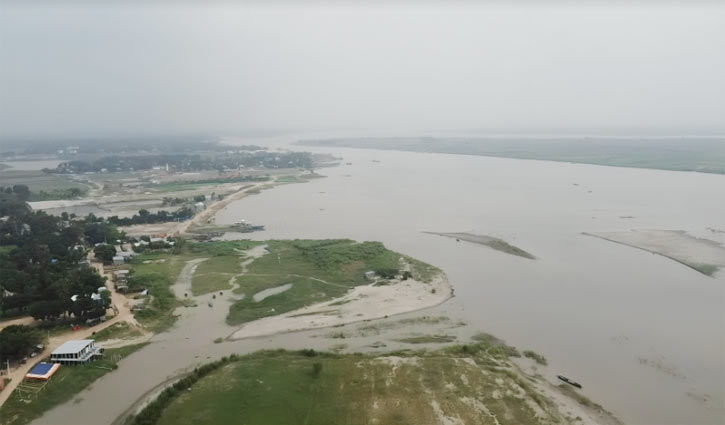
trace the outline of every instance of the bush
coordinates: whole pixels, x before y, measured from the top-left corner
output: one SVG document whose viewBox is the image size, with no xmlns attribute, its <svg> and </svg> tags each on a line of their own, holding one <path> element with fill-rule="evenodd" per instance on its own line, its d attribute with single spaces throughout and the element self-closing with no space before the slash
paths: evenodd
<svg viewBox="0 0 725 425">
<path fill-rule="evenodd" d="M 318 362 L 314 362 L 312 366 L 312 371 L 313 377 L 317 378 L 320 374 L 323 368 L 323 367 L 322 363 Z"/>
</svg>

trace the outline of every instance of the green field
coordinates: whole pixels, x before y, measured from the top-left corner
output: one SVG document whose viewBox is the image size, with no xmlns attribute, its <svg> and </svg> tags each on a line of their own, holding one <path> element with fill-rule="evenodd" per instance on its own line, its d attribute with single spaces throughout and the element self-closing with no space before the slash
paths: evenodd
<svg viewBox="0 0 725 425">
<path fill-rule="evenodd" d="M 538 424 L 571 423 L 569 419 L 558 411 L 557 406 L 531 385 L 527 378 L 518 373 L 508 362 L 510 349 L 494 345 L 490 341 L 450 347 L 434 351 L 403 351 L 382 355 L 316 353 L 312 350 L 290 351 L 264 351 L 224 360 L 192 375 L 178 388 L 168 390 L 130 423 L 137 425 L 164 425 L 244 423 L 248 425 L 287 424 L 419 424 L 446 423 L 445 418 L 457 418 L 464 424 L 495 424 L 494 416 L 502 423 L 527 425 Z"/>
<path fill-rule="evenodd" d="M 209 270 L 206 277 L 213 276 L 211 285 L 217 285 L 225 279 L 227 283 L 231 276 L 225 273 L 231 270 L 234 263 L 240 261 L 240 253 L 260 243 L 243 240 L 198 243 L 184 243 L 174 252 L 163 251 L 146 253 L 136 256 L 129 265 L 133 273 L 129 283 L 140 288 L 147 288 L 153 300 L 147 309 L 137 312 L 135 316 L 143 326 L 155 332 L 161 332 L 172 326 L 175 321 L 173 314 L 174 309 L 181 305 L 181 300 L 176 299 L 170 288 L 176 281 L 187 261 L 198 258 L 209 258 L 211 265 L 221 267 L 221 272 L 216 273 L 212 270 L 201 268 L 202 263 L 197 267 L 197 271 Z M 204 284 L 199 290 L 205 290 Z"/>
<path fill-rule="evenodd" d="M 409 258 L 387 249 L 379 242 L 364 242 L 360 243 L 349 240 L 295 240 L 293 241 L 269 241 L 267 247 L 269 253 L 253 261 L 248 268 L 248 273 L 236 280 L 239 285 L 235 292 L 246 294 L 244 298 L 231 306 L 227 322 L 233 325 L 243 323 L 263 317 L 280 314 L 312 304 L 340 297 L 355 286 L 371 283 L 363 277 L 366 270 L 398 269 L 401 265 L 400 260 Z M 409 262 L 414 278 L 424 280 L 429 279 L 434 267 L 419 262 Z M 270 296 L 259 302 L 254 301 L 252 296 L 259 291 L 280 286 L 291 283 L 291 288 L 284 292 Z"/>
<path fill-rule="evenodd" d="M 192 279 L 192 292 L 195 296 L 211 292 L 220 291 L 231 289 L 229 282 L 235 275 L 241 272 L 241 259 L 240 254 L 236 254 L 215 256 L 199 264 Z"/>
<path fill-rule="evenodd" d="M 576 138 L 572 137 L 552 138 L 481 137 L 461 138 L 452 138 L 415 137 L 413 138 L 370 138 L 315 140 L 300 141 L 300 145 L 315 146 L 347 147 L 434 153 L 473 155 L 569 162 L 614 166 L 725 174 L 725 138 L 699 138 L 695 137 L 679 138 L 614 138 L 596 137 Z"/>
<path fill-rule="evenodd" d="M 113 325 L 109 326 L 102 330 L 93 334 L 92 338 L 97 342 L 120 339 L 131 339 L 142 336 L 142 333 L 138 330 L 133 328 L 126 322 L 118 322 Z"/>
<path fill-rule="evenodd" d="M 64 176 L 51 174 L 46 174 L 41 171 L 33 171 L 19 170 L 15 171 L 11 170 L 6 170 L 0 174 L 0 185 L 5 186 L 12 186 L 18 184 L 27 185 L 31 192 L 30 201 L 50 200 L 61 199 L 68 199 L 66 191 L 69 189 L 79 189 L 84 193 L 90 189 L 89 185 L 77 181 L 71 180 Z"/>
<path fill-rule="evenodd" d="M 15 391 L 0 409 L 0 425 L 24 425 L 39 417 L 44 413 L 57 405 L 68 402 L 83 390 L 91 385 L 95 380 L 117 368 L 117 363 L 122 359 L 145 345 L 146 343 L 106 350 L 104 358 L 85 365 L 73 366 L 61 366 L 48 383 L 37 395 L 37 397 L 28 396 L 25 400 L 19 392 Z"/>
</svg>

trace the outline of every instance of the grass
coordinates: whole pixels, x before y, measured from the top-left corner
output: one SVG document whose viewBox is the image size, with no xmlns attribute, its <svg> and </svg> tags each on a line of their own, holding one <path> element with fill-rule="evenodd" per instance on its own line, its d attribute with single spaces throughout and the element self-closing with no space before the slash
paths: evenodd
<svg viewBox="0 0 725 425">
<path fill-rule="evenodd" d="M 400 267 L 401 254 L 388 250 L 379 242 L 357 242 L 349 240 L 303 240 L 281 241 L 267 241 L 268 254 L 254 260 L 248 267 L 248 273 L 238 279 L 239 288 L 235 292 L 242 292 L 247 296 L 231 306 L 227 321 L 230 325 L 235 325 L 264 317 L 291 311 L 315 303 L 340 297 L 355 286 L 370 283 L 364 277 L 365 271 Z M 285 292 L 268 297 L 260 302 L 255 302 L 251 296 L 259 291 L 291 283 L 291 288 Z M 435 268 L 424 263 L 414 261 L 411 265 L 414 274 L 431 276 Z"/>
<path fill-rule="evenodd" d="M 404 338 L 398 339 L 394 341 L 410 344 L 428 344 L 447 343 L 452 342 L 456 340 L 456 336 L 446 335 L 428 335 L 424 336 L 420 336 Z"/>
<path fill-rule="evenodd" d="M 686 265 L 692 268 L 701 273 L 712 277 L 719 269 L 717 266 L 709 264 L 699 263 L 695 263 L 687 262 Z"/>
<path fill-rule="evenodd" d="M 524 357 L 530 358 L 534 360 L 537 364 L 544 365 L 544 366 L 548 365 L 548 362 L 544 356 L 537 353 L 531 350 L 524 350 L 522 353 Z"/>
<path fill-rule="evenodd" d="M 143 343 L 114 349 L 106 349 L 104 358 L 82 366 L 61 366 L 43 390 L 33 399 L 28 402 L 22 399 L 17 391 L 13 393 L 0 409 L 0 425 L 24 425 L 39 417 L 45 412 L 60 404 L 68 402 L 83 390 L 89 387 L 95 380 L 117 368 L 117 364 L 120 359 L 127 356 L 147 344 Z"/>
<path fill-rule="evenodd" d="M 491 248 L 502 252 L 530 259 L 537 259 L 533 255 L 517 247 L 512 245 L 507 242 L 500 239 L 493 239 L 485 244 Z"/>
<path fill-rule="evenodd" d="M 127 322 L 118 322 L 116 324 L 109 326 L 93 335 L 93 339 L 97 342 L 116 339 L 132 339 L 144 335 L 139 331 L 131 327 Z"/>
<path fill-rule="evenodd" d="M 136 425 L 157 423 L 163 425 L 244 423 L 248 425 L 263 424 L 347 424 L 352 425 L 376 423 L 387 424 L 409 424 L 442 423 L 441 414 L 468 424 L 492 424 L 494 420 L 482 410 L 482 406 L 501 420 L 522 425 L 559 422 L 561 418 L 555 406 L 525 382 L 510 370 L 484 369 L 478 365 L 487 354 L 483 348 L 466 354 L 459 349 L 427 352 L 396 352 L 395 357 L 370 355 L 318 353 L 313 350 L 295 352 L 280 350 L 256 352 L 219 365 L 192 384 L 163 396 L 164 406 L 156 405 L 151 408 L 153 415 L 140 414 L 148 421 L 135 421 Z M 538 415 L 531 405 L 542 404 L 543 413 Z M 474 361 L 459 361 L 463 357 Z"/>
<path fill-rule="evenodd" d="M 136 256 L 130 265 L 133 273 L 130 283 L 148 289 L 153 300 L 145 309 L 135 313 L 136 319 L 146 328 L 156 333 L 161 332 L 171 327 L 175 321 L 172 315 L 173 311 L 179 304 L 170 288 L 176 281 L 185 264 L 186 257 L 162 253 L 151 253 Z M 155 260 L 166 260 L 159 263 L 143 263 L 143 261 L 153 261 Z"/>
<path fill-rule="evenodd" d="M 283 284 L 292 284 L 291 288 L 279 294 L 272 295 L 259 302 L 254 301 L 251 295 L 233 304 L 230 308 L 227 322 L 233 325 L 247 322 L 269 316 L 281 314 L 301 308 L 305 306 L 344 295 L 349 290 L 343 287 L 328 285 L 308 278 L 294 277 L 289 277 L 279 282 Z"/>
<path fill-rule="evenodd" d="M 166 251 L 149 252 L 135 257 L 131 264 L 133 272 L 131 282 L 148 289 L 153 301 L 146 309 L 135 313 L 136 319 L 146 328 L 156 333 L 161 332 L 171 327 L 176 322 L 173 312 L 176 307 L 182 305 L 182 301 L 175 298 L 170 288 L 176 281 L 187 261 L 197 258 L 210 257 L 207 261 L 212 261 L 212 269 L 202 268 L 203 262 L 197 266 L 197 270 L 208 270 L 211 274 L 214 266 L 218 266 L 225 271 L 232 270 L 234 262 L 239 262 L 240 251 L 246 250 L 261 243 L 256 241 L 241 240 L 237 241 L 227 241 L 194 243 L 186 242 L 177 254 Z M 218 276 L 223 276 L 226 281 L 218 277 L 209 284 L 209 288 L 217 288 L 223 283 L 227 285 L 231 276 L 217 273 Z"/>
<path fill-rule="evenodd" d="M 37 195 L 40 191 L 49 192 L 62 191 L 68 189 L 76 188 L 86 192 L 90 187 L 83 183 L 69 179 L 60 175 L 50 174 L 46 174 L 41 171 L 31 170 L 7 170 L 2 177 L 2 185 L 7 187 L 17 184 L 23 184 L 27 185 L 32 193 Z M 34 201 L 33 195 L 31 195 L 31 201 Z"/>
<path fill-rule="evenodd" d="M 578 402 L 580 404 L 590 409 L 594 410 L 597 414 L 601 416 L 606 415 L 610 416 L 613 415 L 609 411 L 599 404 L 591 400 L 585 396 L 568 384 L 562 383 L 557 387 L 562 393 Z M 617 421 L 616 423 L 622 423 Z"/>
<path fill-rule="evenodd" d="M 241 272 L 240 257 L 238 253 L 228 255 L 220 255 L 212 257 L 205 261 L 198 264 L 192 280 L 192 292 L 195 296 L 207 293 L 231 289 L 230 281 L 234 275 Z"/>
</svg>

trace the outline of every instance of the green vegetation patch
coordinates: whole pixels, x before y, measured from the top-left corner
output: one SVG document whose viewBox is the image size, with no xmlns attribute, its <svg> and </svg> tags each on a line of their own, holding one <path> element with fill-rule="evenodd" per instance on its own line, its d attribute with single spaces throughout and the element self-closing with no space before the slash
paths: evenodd
<svg viewBox="0 0 725 425">
<path fill-rule="evenodd" d="M 427 335 L 425 336 L 419 336 L 397 339 L 394 341 L 410 344 L 427 344 L 448 343 L 456 341 L 456 336 L 446 335 Z"/>
<path fill-rule="evenodd" d="M 380 242 L 357 242 L 349 240 L 299 240 L 285 241 L 275 240 L 267 242 L 268 254 L 254 260 L 249 266 L 246 274 L 237 279 L 239 286 L 235 291 L 245 293 L 245 298 L 237 302 L 231 307 L 227 322 L 233 325 L 243 323 L 263 317 L 282 313 L 341 296 L 357 285 L 371 283 L 364 276 L 365 271 L 397 270 L 401 265 L 401 259 L 407 260 L 414 275 L 430 277 L 436 269 L 424 263 L 413 260 L 387 249 Z M 252 296 L 260 291 L 288 284 L 293 285 L 290 289 L 282 293 L 270 296 L 259 302 L 254 301 Z"/>
<path fill-rule="evenodd" d="M 187 243 L 182 240 L 177 240 L 177 247 L 172 251 L 160 251 L 146 252 L 135 257 L 130 264 L 133 273 L 129 281 L 129 286 L 138 290 L 149 289 L 151 302 L 146 309 L 136 312 L 135 316 L 140 323 L 154 332 L 161 332 L 172 326 L 176 319 L 173 315 L 174 309 L 182 304 L 181 300 L 176 299 L 170 287 L 177 281 L 178 277 L 187 261 L 199 258 L 210 258 L 197 266 L 197 270 L 209 277 L 210 282 L 198 283 L 199 293 L 216 290 L 224 285 L 228 289 L 228 283 L 232 276 L 230 272 L 239 270 L 240 257 L 244 251 L 256 246 L 259 242 L 245 240 L 191 243 Z M 211 266 L 203 265 L 211 260 Z M 222 272 L 217 273 L 215 267 L 219 268 Z"/>
<path fill-rule="evenodd" d="M 132 327 L 126 322 L 117 322 L 116 324 L 109 326 L 102 330 L 94 333 L 93 338 L 96 342 L 119 339 L 132 339 L 144 335 L 139 330 Z"/>
<path fill-rule="evenodd" d="M 533 359 L 536 363 L 542 365 L 547 366 L 548 362 L 544 356 L 537 353 L 531 350 L 526 350 L 522 353 L 524 357 L 525 357 Z"/>
<path fill-rule="evenodd" d="M 231 289 L 230 280 L 237 274 L 241 272 L 241 259 L 239 254 L 233 254 L 229 255 L 220 255 L 212 257 L 198 264 L 192 280 L 192 292 L 195 296 L 211 292 Z"/>
<path fill-rule="evenodd" d="M 441 412 L 445 417 L 458 418 L 465 424 L 493 424 L 492 415 L 507 422 L 524 425 L 561 422 L 563 418 L 554 405 L 510 369 L 499 362 L 500 366 L 484 366 L 499 360 L 490 358 L 484 343 L 475 350 L 464 351 L 460 346 L 443 350 L 411 352 L 401 351 L 385 355 L 340 354 L 320 353 L 310 350 L 295 352 L 281 350 L 260 352 L 222 360 L 202 367 L 188 376 L 179 384 L 161 394 L 159 398 L 132 420 L 133 425 L 172 424 L 214 424 L 243 423 L 249 425 L 296 423 L 319 424 L 416 424 L 439 423 Z"/>
<path fill-rule="evenodd" d="M 247 322 L 269 316 L 278 315 L 301 308 L 305 306 L 342 296 L 347 292 L 350 288 L 335 285 L 331 285 L 303 277 L 288 277 L 280 281 L 280 285 L 291 284 L 291 288 L 281 293 L 269 296 L 258 302 L 254 300 L 252 296 L 247 296 L 231 305 L 227 322 L 233 325 Z"/>
<path fill-rule="evenodd" d="M 69 401 L 79 393 L 91 385 L 95 380 L 117 368 L 117 363 L 124 358 L 147 344 L 143 343 L 114 349 L 106 349 L 103 358 L 85 365 L 73 366 L 61 366 L 44 388 L 37 394 L 37 398 L 29 396 L 25 400 L 18 391 L 14 392 L 0 409 L 0 425 L 24 425 L 39 417 L 47 411 L 58 405 Z"/>
</svg>

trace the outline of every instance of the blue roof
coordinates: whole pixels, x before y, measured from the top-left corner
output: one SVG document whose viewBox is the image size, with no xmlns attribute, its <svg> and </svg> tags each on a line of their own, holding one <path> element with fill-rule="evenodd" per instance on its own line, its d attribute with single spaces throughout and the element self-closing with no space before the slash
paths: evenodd
<svg viewBox="0 0 725 425">
<path fill-rule="evenodd" d="M 53 366 L 55 364 L 51 363 L 48 363 L 42 362 L 37 365 L 29 372 L 30 374 L 43 375 L 47 374 Z"/>
</svg>

